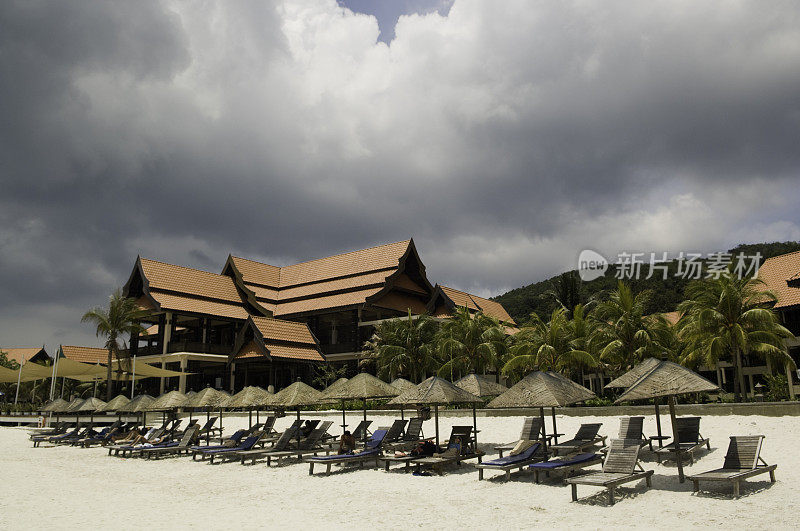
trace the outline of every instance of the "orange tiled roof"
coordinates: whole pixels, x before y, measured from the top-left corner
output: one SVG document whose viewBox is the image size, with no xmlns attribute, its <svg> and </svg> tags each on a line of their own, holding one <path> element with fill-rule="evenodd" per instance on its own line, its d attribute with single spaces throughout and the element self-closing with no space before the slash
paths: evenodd
<svg viewBox="0 0 800 531">
<path fill-rule="evenodd" d="M 147 259 L 141 259 L 142 268 L 151 289 L 163 290 L 241 304 L 241 298 L 237 290 L 233 279 L 229 277 L 199 270 L 165 263 Z"/>
<path fill-rule="evenodd" d="M 289 315 L 309 311 L 361 304 L 384 287 L 389 277 L 397 271 L 401 259 L 408 250 L 411 240 L 397 242 L 310 261 L 284 267 L 278 267 L 232 256 L 230 260 L 241 275 L 241 282 L 253 293 L 260 304 L 275 315 Z M 399 280 L 401 287 L 425 293 L 424 289 L 401 276 Z"/>
<path fill-rule="evenodd" d="M 282 320 L 264 317 L 252 317 L 253 322 L 265 340 L 280 340 L 315 345 L 316 342 L 307 325 L 299 322 Z"/>
<path fill-rule="evenodd" d="M 287 345 L 266 343 L 270 356 L 274 357 L 283 358 L 300 359 L 318 361 L 324 361 L 323 357 L 319 352 L 316 347 L 305 345 Z"/>
<path fill-rule="evenodd" d="M 61 352 L 65 357 L 74 361 L 93 364 L 98 363 L 106 364 L 108 361 L 108 350 L 102 348 L 78 346 L 73 346 L 61 345 Z"/>
<path fill-rule="evenodd" d="M 0 347 L 0 351 L 6 353 L 7 359 L 16 361 L 19 364 L 29 360 L 44 350 L 42 347 L 12 347 L 8 348 L 4 347 Z"/>
<path fill-rule="evenodd" d="M 162 309 L 212 315 L 237 319 L 245 319 L 250 315 L 242 304 L 225 303 L 216 301 L 158 292 L 151 291 L 151 295 L 160 305 Z"/>
<path fill-rule="evenodd" d="M 766 283 L 765 287 L 774 293 L 778 298 L 775 308 L 784 308 L 797 305 L 800 305 L 800 287 L 790 287 L 787 282 L 796 277 L 800 268 L 800 251 L 793 252 L 769 258 L 759 267 L 758 277 Z"/>
<path fill-rule="evenodd" d="M 471 310 L 480 311 L 487 315 L 495 318 L 502 322 L 507 323 L 515 324 L 515 322 L 500 303 L 482 297 L 457 290 L 444 286 L 440 286 L 443 292 L 459 307 L 466 307 Z"/>
</svg>

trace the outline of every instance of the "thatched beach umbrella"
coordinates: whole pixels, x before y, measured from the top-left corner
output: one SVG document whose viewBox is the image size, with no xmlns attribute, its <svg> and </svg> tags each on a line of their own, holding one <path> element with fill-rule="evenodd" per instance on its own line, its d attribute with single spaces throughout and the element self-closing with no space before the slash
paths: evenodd
<svg viewBox="0 0 800 531">
<path fill-rule="evenodd" d="M 664 397 L 668 397 L 668 401 L 674 438 L 677 446 L 677 423 L 675 410 L 676 404 L 676 395 L 712 391 L 718 390 L 718 386 L 687 368 L 668 361 L 659 361 L 629 387 L 614 403 L 618 404 L 627 401 Z M 676 451 L 676 458 L 680 483 L 685 481 L 680 451 Z"/>
<path fill-rule="evenodd" d="M 185 394 L 174 390 L 163 394 L 154 400 L 146 409 L 149 411 L 162 411 L 164 421 L 168 420 L 166 412 L 169 411 L 171 416 L 175 411 L 186 403 L 188 399 Z"/>
<path fill-rule="evenodd" d="M 477 432 L 475 406 L 483 402 L 481 398 L 458 387 L 448 381 L 438 377 L 430 377 L 414 388 L 406 391 L 388 402 L 389 405 L 423 405 L 434 406 L 435 418 L 436 446 L 439 446 L 439 432 L 438 405 L 469 404 L 473 406 L 473 422 L 475 431 Z M 477 433 L 476 435 L 476 448 L 477 446 Z"/>
<path fill-rule="evenodd" d="M 325 388 L 322 392 L 323 398 L 319 401 L 324 402 L 331 402 L 336 400 L 335 398 L 331 398 L 330 394 L 334 394 L 340 390 L 344 384 L 348 383 L 348 378 L 342 377 L 333 382 L 332 384 Z M 342 401 L 343 405 L 342 410 L 342 425 L 343 431 L 346 427 L 346 420 L 344 408 L 344 401 Z"/>
<path fill-rule="evenodd" d="M 300 408 L 304 406 L 309 406 L 318 404 L 322 396 L 321 392 L 302 382 L 298 380 L 274 395 L 269 395 L 267 404 L 273 407 L 283 409 L 296 409 L 297 413 L 297 419 L 300 420 Z M 300 430 L 298 430 L 298 447 L 300 443 Z"/>
<path fill-rule="evenodd" d="M 57 398 L 46 405 L 42 409 L 42 411 L 56 413 L 64 411 L 69 405 L 69 402 L 61 398 Z"/>
<path fill-rule="evenodd" d="M 493 408 L 509 408 L 538 407 L 542 421 L 542 434 L 546 445 L 546 435 L 544 423 L 544 407 L 552 407 L 553 437 L 557 444 L 558 436 L 556 421 L 555 408 L 582 402 L 596 396 L 593 392 L 558 373 L 552 372 L 535 371 L 530 373 L 505 392 L 490 402 L 486 407 Z"/>
<path fill-rule="evenodd" d="M 507 387 L 494 381 L 493 379 L 487 376 L 472 373 L 455 382 L 455 385 L 479 397 L 489 397 L 498 396 L 507 391 Z"/>
<path fill-rule="evenodd" d="M 69 404 L 65 410 L 65 412 L 72 413 L 77 413 L 85 400 L 81 398 L 74 398 Z"/>
<path fill-rule="evenodd" d="M 224 405 L 231 397 L 228 393 L 223 392 L 210 387 L 207 387 L 186 400 L 182 406 L 191 409 L 205 409 L 207 413 L 207 421 L 210 420 L 210 410 L 219 408 L 220 412 L 220 430 L 222 430 L 222 409 Z M 191 421 L 191 412 L 190 419 Z"/>
<path fill-rule="evenodd" d="M 233 409 L 248 408 L 249 427 L 252 427 L 252 408 L 260 406 L 268 402 L 271 396 L 267 391 L 260 387 L 256 386 L 248 386 L 226 400 L 222 407 L 229 409 Z M 256 410 L 257 419 L 258 424 L 258 410 Z"/>
<path fill-rule="evenodd" d="M 109 412 L 115 412 L 121 407 L 129 403 L 130 399 L 120 394 L 113 398 L 103 406 L 102 411 Z"/>
<path fill-rule="evenodd" d="M 75 410 L 77 413 L 81 413 L 90 412 L 90 425 L 94 424 L 93 423 L 93 419 L 94 413 L 98 411 L 102 411 L 102 409 L 107 403 L 95 397 L 90 397 L 82 402 Z"/>
<path fill-rule="evenodd" d="M 142 426 L 146 426 L 146 417 L 147 409 L 151 403 L 155 401 L 155 398 L 147 394 L 137 395 L 126 404 L 117 408 L 117 413 L 142 413 Z"/>
<path fill-rule="evenodd" d="M 336 400 L 342 400 L 342 407 L 343 429 L 346 424 L 344 401 L 348 400 L 361 399 L 363 407 L 363 418 L 366 423 L 366 399 L 395 397 L 399 395 L 400 391 L 395 387 L 368 373 L 362 372 L 349 380 L 341 384 L 338 389 L 326 390 L 321 401 Z M 364 436 L 366 440 L 366 430 L 364 430 Z"/>
<path fill-rule="evenodd" d="M 659 360 L 654 358 L 647 358 L 624 374 L 608 383 L 605 387 L 607 389 L 624 389 L 630 387 L 640 378 L 658 365 Z M 657 442 L 660 448 L 663 446 L 663 441 L 665 438 L 662 433 L 660 418 L 660 407 L 659 400 L 655 398 L 654 402 L 656 426 L 657 430 Z"/>
</svg>

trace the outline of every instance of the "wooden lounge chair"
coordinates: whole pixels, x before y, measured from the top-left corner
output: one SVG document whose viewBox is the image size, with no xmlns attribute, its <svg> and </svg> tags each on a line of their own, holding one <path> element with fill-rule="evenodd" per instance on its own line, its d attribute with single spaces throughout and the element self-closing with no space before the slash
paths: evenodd
<svg viewBox="0 0 800 531">
<path fill-rule="evenodd" d="M 356 441 L 361 441 L 366 440 L 371 434 L 368 428 L 373 422 L 370 420 L 362 420 L 360 422 L 352 433 L 352 434 Z"/>
<path fill-rule="evenodd" d="M 651 443 L 651 442 L 643 433 L 643 428 L 644 416 L 637 416 L 635 417 L 621 417 L 618 438 L 620 439 L 633 440 L 640 440 L 640 448 Z"/>
<path fill-rule="evenodd" d="M 522 440 L 541 440 L 542 424 L 542 419 L 539 417 L 525 417 L 519 440 L 493 447 L 498 452 L 501 459 L 503 457 L 503 453 L 512 449 Z"/>
<path fill-rule="evenodd" d="M 644 471 L 638 461 L 638 455 L 640 448 L 638 440 L 631 441 L 620 439 L 611 440 L 603 466 L 602 472 L 593 473 L 576 477 L 567 478 L 566 482 L 571 484 L 572 494 L 572 501 L 577 501 L 577 484 L 605 487 L 608 491 L 609 502 L 612 506 L 615 502 L 614 490 L 617 486 L 642 479 L 646 480 L 647 487 L 651 487 L 651 478 L 654 472 L 653 470 Z"/>
<path fill-rule="evenodd" d="M 483 462 L 475 465 L 478 470 L 478 479 L 482 481 L 485 469 L 502 471 L 505 472 L 505 481 L 510 480 L 510 475 L 512 470 L 517 469 L 521 472 L 526 466 L 548 458 L 543 446 L 540 442 L 535 442 L 530 447 L 516 455 L 512 455 Z"/>
<path fill-rule="evenodd" d="M 408 421 L 400 419 L 394 421 L 392 425 L 387 430 L 387 434 L 384 439 L 384 443 L 389 443 L 397 441 L 401 438 L 404 432 L 405 427 Z"/>
<path fill-rule="evenodd" d="M 598 433 L 602 423 L 588 423 L 581 425 L 573 439 L 558 444 L 550 445 L 549 450 L 555 455 L 561 455 L 580 452 L 583 452 L 595 445 L 605 443 L 606 436 L 599 436 Z"/>
<path fill-rule="evenodd" d="M 67 436 L 63 436 L 51 437 L 48 442 L 58 445 L 71 445 L 75 442 L 81 439 L 89 437 L 90 433 L 92 433 L 93 425 L 90 425 L 79 432 Z"/>
<path fill-rule="evenodd" d="M 206 450 L 202 451 L 204 461 L 206 457 L 209 457 L 210 464 L 214 464 L 215 458 L 223 458 L 227 455 L 232 454 L 236 452 L 250 450 L 255 446 L 258 441 L 263 435 L 263 433 L 248 436 L 239 446 Z"/>
<path fill-rule="evenodd" d="M 367 442 L 365 449 L 357 453 L 349 454 L 307 457 L 303 461 L 309 463 L 309 475 L 313 475 L 314 468 L 315 464 L 324 464 L 326 467 L 326 476 L 330 475 L 331 467 L 335 464 L 357 464 L 362 468 L 367 461 L 374 461 L 377 468 L 381 452 L 381 446 L 387 431 L 378 429 L 373 433 L 371 437 Z"/>
<path fill-rule="evenodd" d="M 106 444 L 110 441 L 112 436 L 116 434 L 122 424 L 122 422 L 118 420 L 111 425 L 103 429 L 94 436 L 84 438 L 73 441 L 72 444 L 76 446 L 80 446 L 85 448 L 97 444 Z"/>
<path fill-rule="evenodd" d="M 269 453 L 282 451 L 287 449 L 292 441 L 296 438 L 297 432 L 299 429 L 299 425 L 296 421 L 288 429 L 283 432 L 270 448 L 253 448 L 245 450 L 241 450 L 230 456 L 239 458 L 242 466 L 249 460 L 251 464 L 255 464 L 257 459 L 264 457 Z"/>
<path fill-rule="evenodd" d="M 280 462 L 281 459 L 293 457 L 302 459 L 305 455 L 317 455 L 323 452 L 327 455 L 333 450 L 330 446 L 323 447 L 321 443 L 325 435 L 333 423 L 332 421 L 326 421 L 319 424 L 312 432 L 309 436 L 302 440 L 299 447 L 294 447 L 293 440 L 288 444 L 285 449 L 279 450 L 274 447 L 268 451 L 263 453 L 260 457 L 265 457 L 267 461 L 267 466 L 271 466 L 272 459 Z M 252 462 L 255 463 L 255 457 Z"/>
<path fill-rule="evenodd" d="M 424 419 L 420 417 L 412 417 L 409 421 L 404 433 L 399 439 L 394 442 L 384 444 L 385 449 L 396 451 L 409 450 L 416 446 L 422 438 L 422 430 Z"/>
<path fill-rule="evenodd" d="M 139 445 L 134 446 L 134 445 L 123 443 L 124 444 L 111 445 L 107 446 L 109 456 L 111 455 L 118 456 L 125 457 L 130 454 L 132 450 L 136 449 Z M 150 441 L 159 439 L 165 431 L 160 428 L 151 428 L 144 436 L 146 440 Z"/>
<path fill-rule="evenodd" d="M 765 436 L 761 435 L 753 436 L 731 436 L 728 449 L 722 468 L 687 477 L 693 481 L 694 492 L 700 492 L 699 482 L 706 481 L 728 482 L 732 484 L 734 498 L 738 498 L 740 494 L 740 484 L 742 480 L 763 473 L 769 473 L 771 483 L 775 483 L 775 470 L 778 465 L 768 465 L 760 456 L 761 447 Z"/>
<path fill-rule="evenodd" d="M 34 448 L 39 447 L 42 442 L 52 442 L 56 440 L 65 439 L 72 437 L 76 437 L 81 431 L 81 424 L 79 421 L 72 430 L 59 434 L 55 435 L 49 435 L 37 436 L 32 438 Z"/>
<path fill-rule="evenodd" d="M 549 477 L 552 472 L 558 472 L 562 474 L 564 481 L 576 471 L 602 462 L 603 458 L 600 454 L 590 453 L 583 453 L 572 456 L 557 458 L 532 464 L 528 467 L 534 472 L 534 479 L 535 483 L 539 483 L 541 472 Z"/>
<path fill-rule="evenodd" d="M 673 442 L 655 450 L 657 461 L 660 462 L 662 458 L 671 457 L 675 457 L 679 452 L 682 456 L 687 455 L 691 463 L 694 463 L 694 452 L 705 446 L 710 450 L 710 440 L 703 437 L 699 431 L 699 426 L 701 417 L 679 417 L 676 419 L 677 425 L 677 440 L 673 440 Z"/>
<path fill-rule="evenodd" d="M 446 442 L 447 446 L 444 452 L 428 457 L 423 457 L 412 461 L 417 472 L 424 468 L 428 468 L 432 469 L 441 475 L 444 467 L 451 464 L 460 465 L 462 461 L 477 458 L 480 464 L 484 453 L 476 449 L 476 442 L 472 432 L 473 426 L 470 425 L 466 426 L 452 426 L 450 438 Z"/>
<path fill-rule="evenodd" d="M 172 443 L 168 443 L 161 445 L 155 445 L 151 447 L 144 447 L 139 452 L 139 456 L 149 458 L 153 457 L 157 458 L 163 455 L 190 453 L 192 442 L 198 438 L 200 430 L 200 426 L 194 425 L 185 430 L 180 441 Z"/>
</svg>

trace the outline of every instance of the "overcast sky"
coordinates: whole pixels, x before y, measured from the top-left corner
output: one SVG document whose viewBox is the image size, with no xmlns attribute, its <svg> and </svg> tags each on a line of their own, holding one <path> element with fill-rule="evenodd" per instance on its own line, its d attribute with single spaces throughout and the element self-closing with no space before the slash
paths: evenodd
<svg viewBox="0 0 800 531">
<path fill-rule="evenodd" d="M 110 292 L 125 282 L 138 255 L 219 272 L 229 252 L 278 265 L 414 237 L 432 281 L 491 296 L 574 267 L 579 250 L 717 251 L 742 242 L 800 239 L 800 4 L 794 1 L 534 2 L 439 1 L 369 2 L 306 1 L 302 2 L 48 2 L 0 1 L 0 335 L 0 345 L 98 344 L 91 329 L 78 321 L 87 308 L 105 303 Z"/>
</svg>

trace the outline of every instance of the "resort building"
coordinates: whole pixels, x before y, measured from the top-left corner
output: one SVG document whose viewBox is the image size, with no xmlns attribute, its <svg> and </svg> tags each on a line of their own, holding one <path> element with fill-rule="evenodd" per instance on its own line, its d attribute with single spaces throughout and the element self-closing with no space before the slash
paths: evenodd
<svg viewBox="0 0 800 531">
<path fill-rule="evenodd" d="M 459 305 L 496 317 L 511 330 L 517 325 L 501 305 L 487 299 L 430 283 L 413 240 L 407 240 L 282 267 L 230 255 L 219 274 L 208 272 L 138 257 L 123 292 L 150 313 L 147 334 L 131 337 L 130 352 L 141 361 L 191 373 L 177 384 L 161 378 L 159 393 L 172 386 L 182 391 L 208 386 L 236 391 L 246 385 L 283 387 L 298 378 L 309 379 L 317 365 L 323 361 L 345 363 L 354 372 L 364 344 L 381 321 L 411 314 L 429 313 L 439 318 L 447 318 Z"/>
<path fill-rule="evenodd" d="M 49 360 L 50 358 L 44 347 L 0 347 L 0 352 L 5 353 L 8 360 L 12 361 L 12 360 L 21 365 L 28 362 L 33 362 L 40 363 Z"/>
</svg>

